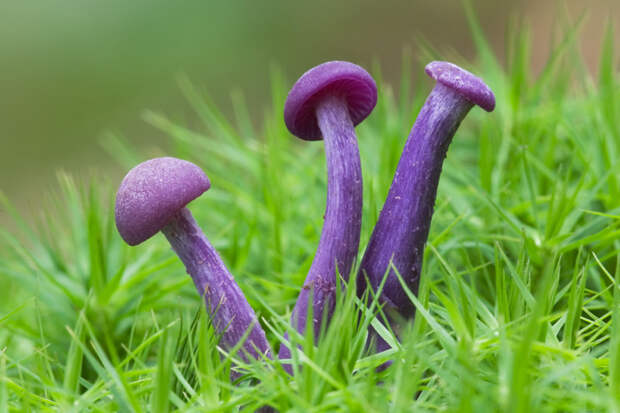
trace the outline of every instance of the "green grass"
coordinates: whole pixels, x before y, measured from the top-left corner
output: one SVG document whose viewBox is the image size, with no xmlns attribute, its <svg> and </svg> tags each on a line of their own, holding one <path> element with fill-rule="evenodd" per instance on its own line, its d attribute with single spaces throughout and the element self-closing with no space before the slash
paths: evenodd
<svg viewBox="0 0 620 413">
<path fill-rule="evenodd" d="M 578 51 L 579 25 L 565 24 L 540 75 L 532 76 L 528 30 L 512 30 L 507 43 L 507 65 L 499 62 L 468 7 L 478 59 L 474 65 L 426 48 L 420 63 L 439 57 L 454 60 L 483 77 L 497 94 L 497 109 L 491 115 L 474 108 L 457 133 L 444 166 L 418 296 L 409 296 L 417 308 L 416 321 L 403 326 L 400 343 L 374 319 L 375 308 L 360 314 L 351 285 L 342 295 L 330 327 L 317 347 L 290 332 L 287 320 L 312 259 L 322 225 L 326 180 L 322 144 L 297 141 L 288 134 L 282 120 L 283 105 L 290 82 L 273 70 L 272 101 L 257 129 L 240 93 L 233 94 L 234 119 L 225 118 L 200 89 L 183 77 L 179 84 L 202 124 L 191 128 L 160 113 L 146 112 L 143 119 L 170 138 L 162 153 L 191 160 L 202 166 L 212 180 L 212 189 L 189 207 L 232 271 L 261 320 L 275 349 L 287 330 L 304 348 L 294 356 L 298 373 L 291 379 L 276 360 L 239 365 L 246 374 L 234 385 L 228 379 L 234 353 L 223 355 L 190 279 L 161 234 L 137 248 L 124 245 L 114 227 L 112 201 L 117 182 L 76 184 L 70 176 L 59 175 L 62 191 L 42 203 L 40 219 L 24 221 L 5 198 L 1 209 L 13 217 L 16 231 L 0 230 L 0 412 L 47 411 L 252 411 L 265 404 L 290 412 L 349 411 L 456 411 L 461 412 L 620 411 L 620 164 L 620 90 L 610 28 L 603 45 L 598 76 L 590 76 Z M 363 251 L 388 189 L 402 146 L 431 84 L 407 56 L 404 60 L 402 82 L 395 89 L 382 81 L 378 65 L 372 72 L 380 86 L 379 104 L 373 113 L 358 129 L 364 175 Z M 118 137 L 110 136 L 103 142 L 125 171 L 146 158 Z M 364 350 L 365 328 L 357 328 L 372 322 L 394 347 L 386 353 L 373 355 Z M 375 368 L 390 358 L 395 364 L 379 374 Z"/>
</svg>

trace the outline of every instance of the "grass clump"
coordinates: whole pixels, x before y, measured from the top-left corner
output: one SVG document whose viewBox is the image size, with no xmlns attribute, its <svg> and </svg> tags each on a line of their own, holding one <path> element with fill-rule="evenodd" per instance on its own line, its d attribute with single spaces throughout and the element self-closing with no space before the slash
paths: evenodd
<svg viewBox="0 0 620 413">
<path fill-rule="evenodd" d="M 620 411 L 620 183 L 618 179 L 620 94 L 610 30 L 604 43 L 598 76 L 592 77 L 585 69 L 577 49 L 578 25 L 564 30 L 539 76 L 531 76 L 528 31 L 510 35 L 507 69 L 499 63 L 470 13 L 479 60 L 473 69 L 497 92 L 497 110 L 490 116 L 474 110 L 456 134 L 444 167 L 418 296 L 410 296 L 417 309 L 416 319 L 401 332 L 401 343 L 373 317 L 374 311 L 361 312 L 352 285 L 341 295 L 331 326 L 317 346 L 301 341 L 302 349 L 293 359 L 304 367 L 291 379 L 277 361 L 245 364 L 233 354 L 223 355 L 188 276 L 161 236 L 136 249 L 125 246 L 115 231 L 110 201 L 113 185 L 93 185 L 85 191 L 67 175 L 60 175 L 62 193 L 45 207 L 38 223 L 24 222 L 5 199 L 2 207 L 14 216 L 18 233 L 0 230 L 0 411 L 252 411 L 268 403 L 281 411 L 515 411 Z M 298 144 L 286 131 L 281 115 L 288 84 L 274 71 L 271 106 L 257 131 L 240 94 L 233 94 L 234 121 L 228 120 L 185 78 L 179 84 L 203 125 L 194 130 L 155 112 L 145 112 L 145 120 L 170 138 L 167 153 L 202 165 L 214 187 L 189 207 L 222 256 L 264 324 L 275 349 L 286 332 L 303 341 L 288 326 L 290 311 L 308 269 L 320 235 L 326 183 L 322 145 Z M 374 74 L 381 88 L 377 109 L 358 129 L 365 184 L 362 242 L 365 246 L 386 194 L 405 139 L 430 86 L 421 81 L 412 93 L 409 78 L 422 70 L 405 59 L 402 82 L 397 90 L 382 82 L 378 69 Z M 357 327 L 372 322 L 394 348 L 380 355 L 364 351 L 365 329 Z M 104 142 L 126 170 L 144 158 L 116 137 Z M 233 358 L 246 374 L 234 385 L 228 379 Z M 391 358 L 394 366 L 379 374 L 375 368 Z"/>
</svg>

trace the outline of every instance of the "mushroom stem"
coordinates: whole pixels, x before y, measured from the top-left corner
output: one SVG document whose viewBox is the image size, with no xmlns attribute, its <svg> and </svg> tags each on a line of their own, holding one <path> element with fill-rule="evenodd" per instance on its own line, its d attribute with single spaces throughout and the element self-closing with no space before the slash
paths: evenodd
<svg viewBox="0 0 620 413">
<path fill-rule="evenodd" d="M 391 260 L 413 293 L 417 293 L 425 243 L 428 236 L 439 179 L 447 149 L 458 126 L 473 105 L 469 100 L 439 82 L 431 92 L 420 112 L 406 143 L 397 168 L 386 200 L 362 260 L 357 292 L 361 295 L 367 287 L 364 273 L 375 291 L 379 286 Z M 381 292 L 387 306 L 396 308 L 400 314 L 406 317 L 413 316 L 415 309 L 402 288 L 396 276 L 391 269 Z"/>
<path fill-rule="evenodd" d="M 487 111 L 492 111 L 495 105 L 495 99 L 490 89 L 477 77 L 453 64 L 445 62 L 433 62 L 426 66 L 426 71 L 437 83 L 426 100 L 414 124 L 403 151 L 386 200 L 362 260 L 357 283 L 359 297 L 369 287 L 376 291 L 381 283 L 391 262 L 401 275 L 407 286 L 416 295 L 422 267 L 424 247 L 428 237 L 440 175 L 448 147 L 460 123 L 475 104 L 479 105 Z M 406 318 L 414 317 L 415 308 L 407 296 L 392 268 L 388 272 L 379 300 L 384 306 L 389 321 L 395 312 Z M 371 329 L 370 337 L 375 337 L 378 352 L 386 349 L 390 346 Z"/>
<path fill-rule="evenodd" d="M 217 252 L 205 236 L 187 208 L 182 208 L 161 230 L 168 240 L 176 253 L 184 264 L 188 273 L 192 278 L 199 293 L 203 296 L 214 327 L 215 331 L 222 335 L 220 345 L 227 350 L 231 349 L 247 336 L 241 348 L 241 357 L 247 361 L 248 354 L 255 359 L 259 359 L 265 356 L 270 357 L 270 348 L 263 331 L 253 310 Z"/>
<path fill-rule="evenodd" d="M 360 155 L 353 123 L 350 116 L 348 107 L 344 99 L 335 95 L 323 97 L 316 107 L 316 115 L 325 146 L 328 180 L 326 207 L 323 227 L 316 254 L 292 313 L 292 323 L 296 330 L 303 333 L 307 324 L 308 306 L 312 305 L 313 326 L 315 339 L 319 335 L 323 319 L 329 320 L 334 309 L 338 274 L 347 280 L 358 251 L 361 226 L 362 202 L 362 181 Z M 284 345 L 280 349 L 279 358 L 290 358 L 290 349 Z"/>
</svg>

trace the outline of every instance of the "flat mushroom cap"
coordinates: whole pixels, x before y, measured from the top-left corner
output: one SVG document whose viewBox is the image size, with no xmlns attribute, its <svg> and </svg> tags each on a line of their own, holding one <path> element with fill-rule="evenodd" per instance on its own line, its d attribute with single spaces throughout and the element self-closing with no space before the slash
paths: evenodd
<svg viewBox="0 0 620 413">
<path fill-rule="evenodd" d="M 488 86 L 478 77 L 452 63 L 440 61 L 435 61 L 428 64 L 425 68 L 425 72 L 432 78 L 438 82 L 462 94 L 466 99 L 479 106 L 488 112 L 494 111 L 495 105 L 495 96 Z"/>
<path fill-rule="evenodd" d="M 130 245 L 137 245 L 151 237 L 161 230 L 179 210 L 210 188 L 210 181 L 204 172 L 196 165 L 187 161 L 170 157 L 163 157 L 149 160 L 138 165 L 129 171 L 123 180 L 117 192 L 115 208 L 116 226 L 122 238 Z"/>
<path fill-rule="evenodd" d="M 313 68 L 304 73 L 293 86 L 288 95 L 284 109 L 284 119 L 287 127 L 292 134 L 304 140 L 318 140 L 322 139 L 315 112 L 316 105 L 325 95 L 340 95 L 346 100 L 353 125 L 357 125 L 367 117 L 376 105 L 377 97 L 376 83 L 367 71 L 355 64 L 343 61 L 329 61 Z"/>
</svg>

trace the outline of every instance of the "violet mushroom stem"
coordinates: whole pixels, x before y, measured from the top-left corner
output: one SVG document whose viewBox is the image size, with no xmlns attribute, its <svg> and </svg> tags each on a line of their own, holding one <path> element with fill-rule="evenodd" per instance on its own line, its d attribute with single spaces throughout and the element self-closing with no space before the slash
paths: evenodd
<svg viewBox="0 0 620 413">
<path fill-rule="evenodd" d="M 417 295 L 422 265 L 424 247 L 428 237 L 441 169 L 450 143 L 460 123 L 475 104 L 490 112 L 495 108 L 495 98 L 491 90 L 481 79 L 453 64 L 446 62 L 432 62 L 426 66 L 425 72 L 437 82 L 420 111 L 406 143 L 385 202 L 363 257 L 358 275 L 358 296 L 362 296 L 367 287 L 377 291 L 391 262 L 399 272 L 409 289 Z M 414 317 L 415 308 L 402 287 L 393 269 L 390 269 L 379 298 L 389 319 L 392 310 L 406 318 Z M 387 350 L 390 346 L 373 332 L 369 337 L 377 337 L 377 351 Z"/>
<path fill-rule="evenodd" d="M 183 208 L 161 231 L 170 243 L 173 249 L 184 264 L 195 285 L 198 292 L 204 299 L 213 323 L 215 331 L 222 334 L 220 344 L 224 349 L 229 350 L 239 343 L 251 327 L 247 338 L 242 347 L 241 356 L 247 361 L 246 354 L 255 359 L 259 359 L 270 354 L 269 344 L 254 312 L 243 293 L 217 252 L 198 226 L 191 213 L 187 208 Z"/>
<path fill-rule="evenodd" d="M 124 240 L 130 245 L 137 245 L 161 231 L 169 241 L 173 249 L 184 264 L 199 293 L 203 297 L 215 331 L 221 335 L 220 346 L 225 350 L 230 350 L 246 337 L 241 347 L 240 355 L 245 361 L 271 356 L 270 346 L 253 310 L 217 252 L 202 232 L 186 205 L 211 187 L 207 177 L 199 167 L 187 161 L 168 157 L 149 160 L 138 165 L 128 172 L 121 184 L 116 197 L 115 214 L 117 229 Z M 232 373 L 234 379 L 238 374 Z"/>
<path fill-rule="evenodd" d="M 324 139 L 327 168 L 327 196 L 324 223 L 316 253 L 305 281 L 292 312 L 291 322 L 294 328 L 303 334 L 306 328 L 309 306 L 312 305 L 312 322 L 314 338 L 318 338 L 324 320 L 329 321 L 333 312 L 339 275 L 347 280 L 358 252 L 361 227 L 362 203 L 362 178 L 360 157 L 354 127 L 369 115 L 376 103 L 376 85 L 373 79 L 363 68 L 349 62 L 333 61 L 316 66 L 304 74 L 291 89 L 285 105 L 285 122 L 291 133 L 303 139 L 310 140 Z M 290 348 L 283 343 L 278 354 L 281 359 L 288 359 L 291 355 Z M 292 372 L 290 365 L 285 364 L 287 371 Z"/>
</svg>

